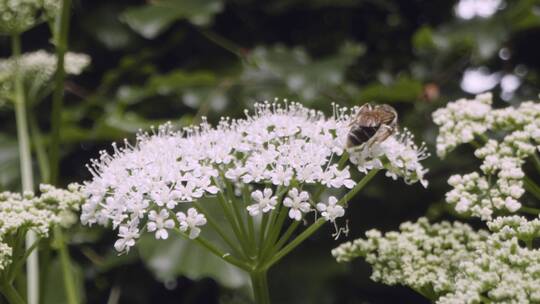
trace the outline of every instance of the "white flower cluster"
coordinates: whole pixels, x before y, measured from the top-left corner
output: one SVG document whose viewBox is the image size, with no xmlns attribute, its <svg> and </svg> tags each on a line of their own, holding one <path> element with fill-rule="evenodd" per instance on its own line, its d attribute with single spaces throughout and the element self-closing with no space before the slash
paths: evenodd
<svg viewBox="0 0 540 304">
<path fill-rule="evenodd" d="M 73 224 L 77 221 L 77 212 L 84 199 L 83 195 L 79 191 L 79 185 L 71 184 L 67 190 L 59 189 L 49 185 L 40 185 L 41 196 L 36 196 L 32 193 L 25 193 L 22 195 L 17 193 L 5 192 L 0 193 L 0 270 L 7 266 L 11 260 L 12 244 L 10 242 L 17 233 L 32 230 L 42 237 L 47 237 L 52 226 L 59 225 L 66 227 Z"/>
<path fill-rule="evenodd" d="M 0 33 L 11 34 L 21 33 L 29 29 L 42 21 L 53 18 L 59 13 L 62 0 L 0 0 Z"/>
<path fill-rule="evenodd" d="M 246 111 L 246 118 L 235 120 L 224 118 L 215 129 L 205 122 L 199 126 L 173 131 L 170 125 L 163 125 L 153 134 L 139 133 L 135 147 L 126 143 L 125 149 L 115 146 L 113 155 L 102 152 L 99 160 L 92 161 L 93 180 L 85 184 L 84 191 L 88 199 L 83 208 L 81 219 L 84 224 L 108 225 L 111 221 L 114 229 L 119 228 L 121 240 L 117 249 L 128 250 L 143 230 L 156 231 L 156 238 L 167 238 L 166 230 L 178 227 L 188 227 L 191 237 L 196 237 L 199 231 L 196 226 L 204 225 L 205 220 L 197 214 L 195 209 L 186 216 L 193 221 L 185 222 L 184 216 L 174 215 L 179 203 L 194 202 L 205 196 L 214 196 L 225 189 L 225 181 L 240 187 L 249 184 L 256 186 L 251 192 L 252 204 L 245 206 L 250 215 L 254 216 L 272 211 L 281 203 L 289 209 L 289 216 L 298 221 L 304 214 L 315 208 L 323 213 L 323 217 L 332 221 L 344 214 L 343 207 L 336 205 L 333 199 L 317 205 L 311 201 L 307 192 L 301 190 L 303 185 L 322 185 L 329 189 L 352 188 L 357 184 L 352 180 L 348 166 L 342 169 L 338 167 L 337 157 L 343 154 L 347 135 L 349 131 L 350 111 L 344 108 L 336 109 L 332 117 L 327 118 L 320 112 L 306 108 L 296 103 L 263 103 L 255 105 L 256 111 L 251 114 Z M 419 166 L 416 148 L 411 142 L 389 137 L 397 151 L 384 150 L 392 167 L 409 168 L 424 172 Z M 281 202 L 276 193 L 278 187 L 290 188 L 288 194 Z M 362 172 L 372 169 L 359 165 Z M 159 216 L 161 224 L 151 218 Z M 147 221 L 156 222 L 148 227 Z"/>
<path fill-rule="evenodd" d="M 0 99 L 11 96 L 14 89 L 14 84 L 15 74 L 18 68 L 26 88 L 29 92 L 40 88 L 51 80 L 56 70 L 56 65 L 57 59 L 55 55 L 42 50 L 24 54 L 16 60 L 14 58 L 0 59 Z M 76 75 L 80 74 L 90 63 L 90 58 L 88 55 L 68 52 L 64 58 L 65 65 L 64 66 L 66 73 Z"/>
<path fill-rule="evenodd" d="M 371 146 L 364 146 L 357 149 L 357 153 L 351 153 L 351 162 L 358 165 L 358 170 L 362 172 L 366 172 L 372 169 L 386 169 L 386 175 L 396 180 L 398 177 L 402 177 L 407 184 L 412 184 L 419 181 L 426 188 L 429 182 L 423 178 L 427 171 L 420 162 L 430 156 L 424 144 L 419 147 L 414 143 L 414 137 L 412 133 L 405 129 L 404 131 L 393 136 L 378 144 Z"/>
<path fill-rule="evenodd" d="M 472 142 L 475 136 L 483 134 L 490 128 L 491 122 L 490 113 L 492 110 L 491 105 L 493 96 L 489 93 L 479 95 L 474 99 L 460 99 L 454 102 L 448 103 L 446 107 L 436 110 L 433 114 L 433 122 L 439 126 L 439 134 L 437 138 L 437 153 L 440 157 L 444 157 L 452 150 L 460 144 Z"/>
<path fill-rule="evenodd" d="M 501 109 L 491 109 L 491 94 L 478 95 L 474 100 L 462 99 L 453 103 L 449 103 L 447 107 L 436 111 L 433 116 L 435 121 L 440 127 L 440 133 L 437 139 L 437 148 L 439 155 L 444 156 L 458 144 L 473 141 L 475 135 L 483 136 L 489 131 L 507 134 L 499 141 L 490 139 L 475 151 L 475 156 L 483 161 L 480 167 L 482 173 L 475 172 L 468 174 L 451 176 L 448 182 L 454 189 L 447 193 L 446 198 L 447 202 L 455 205 L 456 212 L 468 213 L 486 220 L 491 219 L 494 212 L 498 210 L 515 212 L 521 208 L 520 198 L 525 192 L 522 181 L 525 176 L 522 167 L 528 157 L 540 150 L 540 103 L 525 102 L 516 107 L 509 107 Z"/>
<path fill-rule="evenodd" d="M 367 239 L 360 239 L 341 245 L 332 252 L 338 261 L 343 262 L 358 257 L 364 257 L 373 267 L 372 279 L 391 285 L 398 284 L 408 286 L 436 302 L 445 304 L 464 303 L 531 303 L 540 301 L 540 292 L 537 287 L 540 282 L 540 250 L 524 248 L 518 243 L 519 239 L 510 232 L 518 232 L 529 238 L 532 230 L 537 229 L 538 225 L 528 225 L 518 218 L 508 218 L 491 224 L 494 234 L 487 231 L 475 231 L 466 224 L 444 222 L 431 225 L 424 217 L 416 223 L 407 222 L 401 225 L 400 232 L 389 232 L 384 235 L 378 231 L 372 230 L 366 233 Z"/>
</svg>

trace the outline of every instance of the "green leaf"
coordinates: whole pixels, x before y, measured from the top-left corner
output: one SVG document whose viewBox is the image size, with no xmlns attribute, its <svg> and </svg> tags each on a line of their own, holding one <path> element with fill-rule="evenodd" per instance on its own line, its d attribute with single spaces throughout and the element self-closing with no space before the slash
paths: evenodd
<svg viewBox="0 0 540 304">
<path fill-rule="evenodd" d="M 130 8 L 123 12 L 120 19 L 125 22 L 134 30 L 147 39 L 151 39 L 156 37 L 164 31 L 175 22 L 179 20 L 186 19 L 193 24 L 201 26 L 207 25 L 211 22 L 214 15 L 222 11 L 223 5 L 220 0 L 162 0 L 158 1 L 153 1 L 148 5 Z"/>
<path fill-rule="evenodd" d="M 423 26 L 415 32 L 412 39 L 414 47 L 418 50 L 434 49 L 436 46 L 435 42 L 433 40 L 433 31 L 431 27 L 427 26 Z"/>
<path fill-rule="evenodd" d="M 143 261 L 147 266 L 155 275 L 158 280 L 167 281 L 182 275 L 194 280 L 198 280 L 207 277 L 214 279 L 223 286 L 230 288 L 239 288 L 248 284 L 248 277 L 243 271 L 233 266 L 226 263 L 198 245 L 197 243 L 173 236 L 166 240 L 156 240 L 152 234 L 146 234 L 141 237 L 137 244 L 140 255 Z"/>
<path fill-rule="evenodd" d="M 324 93 L 344 85 L 346 69 L 355 62 L 357 58 L 364 53 L 364 48 L 361 44 L 347 43 L 336 54 L 316 60 L 312 59 L 304 49 L 299 47 L 289 48 L 279 45 L 272 47 L 256 47 L 247 60 L 252 64 L 246 65 L 242 77 L 242 83 L 245 87 L 247 96 L 257 96 L 257 98 L 268 98 L 276 96 L 286 96 L 294 93 L 308 103 L 318 97 L 325 97 Z M 268 95 L 261 95 L 261 92 Z"/>
<path fill-rule="evenodd" d="M 422 90 L 422 83 L 413 79 L 405 77 L 399 77 L 396 81 L 386 85 L 378 83 L 374 83 L 361 88 L 360 93 L 356 99 L 365 102 L 375 101 L 391 103 L 394 102 L 414 102 L 421 96 Z"/>
</svg>

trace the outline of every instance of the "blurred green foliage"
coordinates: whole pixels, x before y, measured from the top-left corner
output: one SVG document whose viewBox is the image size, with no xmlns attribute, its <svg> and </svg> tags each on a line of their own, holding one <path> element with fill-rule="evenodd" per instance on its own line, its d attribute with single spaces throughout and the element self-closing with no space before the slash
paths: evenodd
<svg viewBox="0 0 540 304">
<path fill-rule="evenodd" d="M 66 105 L 62 117 L 62 159 L 61 176 L 63 183 L 81 182 L 91 177 L 83 165 L 101 149 L 109 149 L 111 141 L 134 138 L 134 132 L 169 121 L 182 126 L 200 122 L 204 116 L 214 123 L 222 116 L 238 117 L 255 102 L 276 97 L 298 101 L 330 113 L 332 102 L 349 106 L 370 102 L 390 103 L 398 109 L 401 125 L 409 128 L 432 149 L 436 132 L 430 117 L 431 111 L 449 101 L 469 94 L 460 87 L 465 69 L 484 67 L 495 73 L 519 75 L 520 85 L 510 98 L 498 99 L 499 105 L 538 97 L 540 64 L 540 2 L 533 0 L 503 1 L 494 16 L 465 20 L 457 17 L 454 9 L 458 1 L 291 0 L 221 0 L 75 1 L 71 24 L 70 49 L 92 56 L 92 66 L 82 75 L 68 80 Z M 221 263 L 190 243 L 174 239 L 164 242 L 146 239 L 127 256 L 116 256 L 112 247 L 114 237 L 110 231 L 75 229 L 71 236 L 71 250 L 80 271 L 82 297 L 89 303 L 249 303 L 245 277 L 239 271 Z M 369 268 L 360 261 L 352 264 L 352 269 L 336 264 L 329 251 L 346 238 L 334 241 L 328 228 L 308 241 L 270 273 L 271 291 L 276 303 L 364 303 L 423 302 L 422 298 L 408 289 L 383 286 L 369 281 Z M 379 176 L 349 208 L 349 237 L 359 237 L 369 228 L 394 229 L 402 222 L 426 214 L 433 219 L 451 216 L 443 201 L 448 175 L 468 171 L 474 161 L 462 150 L 442 162 L 433 156 L 428 160 L 430 188 L 410 187 Z M 15 124 L 11 103 L 0 105 L 0 189 L 19 189 L 19 179 Z M 30 116 L 44 143 L 48 141 L 51 98 L 41 98 L 32 106 Z M 24 50 L 51 49 L 47 26 L 43 25 L 25 34 L 23 40 Z M 60 287 L 51 279 L 46 281 L 46 303 L 62 303 Z M 0 52 L 3 58 L 9 56 L 9 40 L 2 38 Z M 50 278 L 58 272 L 57 263 L 51 263 Z M 502 89 L 498 85 L 493 91 L 498 96 Z"/>
</svg>

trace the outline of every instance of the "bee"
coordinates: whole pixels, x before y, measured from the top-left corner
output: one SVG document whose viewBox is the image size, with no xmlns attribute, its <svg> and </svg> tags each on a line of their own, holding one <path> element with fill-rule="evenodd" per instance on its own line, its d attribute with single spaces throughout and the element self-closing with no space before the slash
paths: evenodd
<svg viewBox="0 0 540 304">
<path fill-rule="evenodd" d="M 398 114 L 394 108 L 386 104 L 378 105 L 371 105 L 369 102 L 360 107 L 356 115 L 350 124 L 350 130 L 348 134 L 346 147 L 351 148 L 363 145 L 365 142 L 369 145 L 382 142 L 390 136 L 396 131 L 397 127 Z"/>
</svg>

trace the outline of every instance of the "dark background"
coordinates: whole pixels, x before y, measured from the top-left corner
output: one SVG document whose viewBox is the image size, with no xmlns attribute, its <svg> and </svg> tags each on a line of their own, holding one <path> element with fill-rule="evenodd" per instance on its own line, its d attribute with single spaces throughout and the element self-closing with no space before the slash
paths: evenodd
<svg viewBox="0 0 540 304">
<path fill-rule="evenodd" d="M 464 19 L 456 15 L 457 1 L 276 0 L 272 1 L 239 0 L 79 1 L 74 2 L 70 33 L 70 50 L 90 55 L 93 63 L 84 73 L 67 81 L 66 109 L 63 113 L 61 178 L 63 185 L 91 178 L 84 165 L 102 149 L 110 149 L 110 142 L 133 137 L 136 130 L 169 121 L 182 126 L 200 122 L 202 115 L 215 123 L 222 116 L 241 117 L 244 108 L 250 108 L 254 102 L 277 97 L 295 100 L 330 113 L 332 102 L 349 106 L 370 102 L 389 103 L 399 111 L 401 126 L 411 129 L 419 141 L 424 140 L 433 154 L 436 129 L 431 120 L 433 110 L 456 98 L 473 96 L 474 91 L 464 91 L 461 83 L 466 70 L 483 67 L 499 76 L 514 75 L 520 78 L 519 88 L 505 93 L 497 83 L 492 89 L 498 107 L 538 97 L 540 55 L 540 6 L 536 0 L 501 1 L 498 9 L 492 16 Z M 424 164 L 430 168 L 428 189 L 379 176 L 353 202 L 347 212 L 350 234 L 336 241 L 331 238 L 332 227 L 325 227 L 270 271 L 270 285 L 273 303 L 420 303 L 428 301 L 405 287 L 391 287 L 372 282 L 368 265 L 359 260 L 347 265 L 336 264 L 329 251 L 344 241 L 362 236 L 367 229 L 376 228 L 386 231 L 396 229 L 401 222 L 426 215 L 433 220 L 456 218 L 444 204 L 444 193 L 449 189 L 445 181 L 451 174 L 471 172 L 476 165 L 470 149 L 464 146 L 442 161 L 434 154 Z M 80 294 L 89 303 L 250 303 L 245 277 L 221 265 L 208 267 L 217 262 L 196 248 L 179 240 L 160 242 L 144 239 L 128 256 L 117 256 L 113 248 L 114 234 L 111 230 L 72 228 L 70 251 L 77 265 Z M 0 108 L 0 189 L 19 189 L 15 122 L 12 107 L 3 104 Z M 56 259 L 53 254 L 51 268 L 43 272 L 46 303 L 63 303 L 63 296 Z M 42 24 L 23 35 L 23 50 L 28 51 L 43 49 L 53 51 L 48 27 Z M 49 130 L 50 98 L 32 105 L 31 113 L 46 136 Z M 1 39 L 0 56 L 9 56 L 9 39 Z M 170 263 L 166 274 L 156 264 Z M 159 3 L 172 4 L 166 10 Z"/>
</svg>

